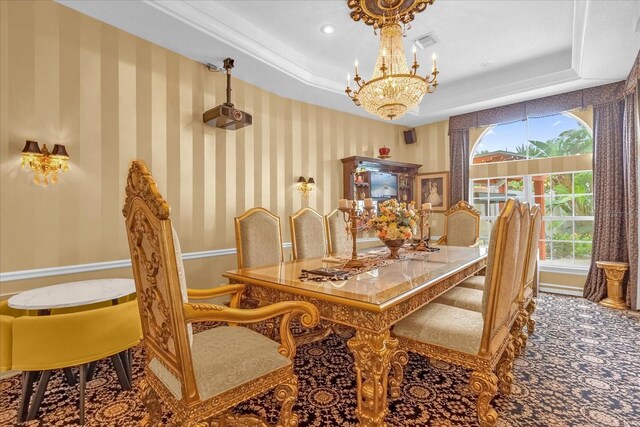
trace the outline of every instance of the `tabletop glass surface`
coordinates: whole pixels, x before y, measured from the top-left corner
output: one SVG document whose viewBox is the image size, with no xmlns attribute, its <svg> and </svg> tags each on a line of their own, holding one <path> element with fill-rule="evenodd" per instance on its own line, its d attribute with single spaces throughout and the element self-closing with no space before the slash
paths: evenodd
<svg viewBox="0 0 640 427">
<path fill-rule="evenodd" d="M 406 259 L 353 276 L 346 280 L 317 282 L 312 280 L 304 281 L 299 279 L 303 269 L 308 270 L 324 267 L 339 268 L 340 264 L 329 262 L 321 258 L 286 262 L 276 265 L 234 270 L 226 272 L 224 276 L 240 282 L 244 279 L 254 279 L 265 285 L 274 284 L 287 286 L 336 297 L 340 297 L 375 305 L 382 305 L 421 286 L 428 286 L 449 275 L 486 257 L 487 247 L 470 248 L 466 247 L 441 246 L 439 252 L 425 253 L 420 258 Z"/>
<path fill-rule="evenodd" d="M 123 278 L 107 278 L 65 283 L 32 289 L 13 296 L 8 300 L 8 305 L 14 308 L 32 310 L 61 308 L 85 305 L 117 299 L 135 292 L 135 284 L 133 279 Z"/>
</svg>

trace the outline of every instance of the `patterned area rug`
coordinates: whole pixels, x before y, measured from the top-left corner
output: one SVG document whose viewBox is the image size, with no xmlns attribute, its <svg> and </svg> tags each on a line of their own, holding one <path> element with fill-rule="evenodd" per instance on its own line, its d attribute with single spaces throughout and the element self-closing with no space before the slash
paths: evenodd
<svg viewBox="0 0 640 427">
<path fill-rule="evenodd" d="M 613 311 L 581 299 L 543 294 L 538 300 L 537 333 L 531 337 L 525 356 L 516 360 L 514 371 L 516 378 L 512 397 L 496 397 L 494 404 L 500 415 L 499 426 L 534 426 L 627 427 L 640 426 L 640 317 L 635 313 Z M 300 347 L 295 361 L 300 384 L 300 395 L 295 409 L 301 418 L 300 426 L 356 426 L 355 409 L 355 376 L 352 369 L 353 359 L 346 345 L 346 338 L 333 335 L 323 341 Z M 388 426 L 476 426 L 474 396 L 467 388 L 469 372 L 444 363 L 430 363 L 418 355 L 410 354 L 401 398 L 391 401 Z M 137 426 L 145 411 L 137 396 L 137 389 L 122 393 L 110 362 L 104 361 L 99 364 L 94 380 L 87 384 L 86 426 Z M 69 426 L 78 424 L 77 402 L 78 396 L 77 388 L 66 385 L 61 373 L 56 373 L 50 384 L 41 408 L 39 420 L 24 424 L 30 426 Z M 17 426 L 15 421 L 20 390 L 19 376 L 0 381 L 0 426 Z M 270 393 L 238 406 L 239 411 L 257 413 L 275 422 L 279 407 Z M 134 385 L 142 374 L 143 348 L 135 348 Z"/>
</svg>

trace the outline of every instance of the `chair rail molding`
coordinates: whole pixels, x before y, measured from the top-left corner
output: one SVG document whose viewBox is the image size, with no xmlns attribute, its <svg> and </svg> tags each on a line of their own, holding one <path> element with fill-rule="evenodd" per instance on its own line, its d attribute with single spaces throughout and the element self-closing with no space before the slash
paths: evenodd
<svg viewBox="0 0 640 427">
<path fill-rule="evenodd" d="M 131 267 L 131 263 L 130 259 L 117 260 L 80 264 L 14 271 L 4 272 L 0 273 L 0 283 L 14 281 L 64 275 L 84 273 L 103 270 L 125 268 Z M 236 248 L 226 248 L 213 250 L 183 253 L 183 261 L 205 258 L 227 256 L 236 254 Z M 358 242 L 374 242 L 380 239 L 372 237 L 358 239 Z M 283 242 L 283 249 L 291 249 L 292 245 L 291 242 Z"/>
</svg>

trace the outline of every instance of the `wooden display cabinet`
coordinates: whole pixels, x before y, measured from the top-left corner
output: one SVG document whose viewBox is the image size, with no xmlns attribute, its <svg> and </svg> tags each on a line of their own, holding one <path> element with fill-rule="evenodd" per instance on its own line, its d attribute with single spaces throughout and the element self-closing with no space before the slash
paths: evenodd
<svg viewBox="0 0 640 427">
<path fill-rule="evenodd" d="M 397 184 L 398 194 L 397 199 L 402 202 L 409 202 L 415 200 L 414 191 L 415 180 L 419 169 L 422 165 L 410 163 L 392 161 L 360 156 L 353 156 L 341 159 L 343 166 L 343 197 L 350 200 L 354 199 L 361 200 L 365 198 L 372 198 L 377 201 L 381 201 L 394 197 L 382 196 L 375 194 L 371 196 L 372 188 L 371 182 L 372 172 L 379 172 L 392 174 L 397 176 Z M 359 172 L 361 168 L 365 172 Z"/>
</svg>

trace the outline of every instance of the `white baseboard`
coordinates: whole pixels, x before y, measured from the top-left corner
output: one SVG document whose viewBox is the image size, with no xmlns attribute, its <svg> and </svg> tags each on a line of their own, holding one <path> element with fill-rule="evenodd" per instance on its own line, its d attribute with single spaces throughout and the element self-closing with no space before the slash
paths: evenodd
<svg viewBox="0 0 640 427">
<path fill-rule="evenodd" d="M 558 294 L 583 297 L 583 289 L 570 286 L 556 284 L 544 283 L 540 283 L 540 291 L 543 292 Z"/>
</svg>

